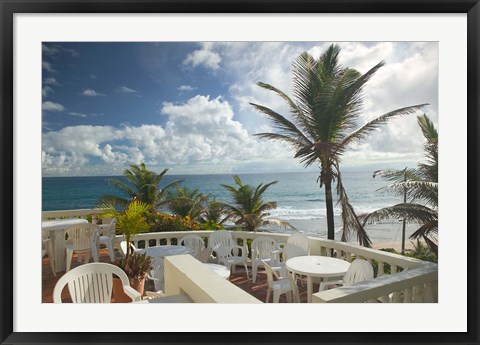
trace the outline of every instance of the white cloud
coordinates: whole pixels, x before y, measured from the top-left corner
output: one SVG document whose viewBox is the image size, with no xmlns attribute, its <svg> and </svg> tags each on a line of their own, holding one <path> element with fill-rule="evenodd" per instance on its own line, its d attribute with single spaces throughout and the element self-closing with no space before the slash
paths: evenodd
<svg viewBox="0 0 480 345">
<path fill-rule="evenodd" d="M 42 87 L 42 96 L 45 98 L 49 96 L 49 94 L 54 93 L 54 91 L 51 87 L 47 86 L 43 86 L 45 87 Z"/>
<path fill-rule="evenodd" d="M 48 85 L 54 86 L 58 86 L 60 85 L 56 79 L 54 78 L 46 78 L 43 80 L 43 84 Z"/>
<path fill-rule="evenodd" d="M 364 110 L 359 119 L 359 126 L 386 112 L 402 107 L 428 102 L 432 105 L 424 110 L 437 124 L 438 104 L 438 44 L 434 42 L 341 42 L 340 62 L 344 66 L 353 67 L 364 73 L 382 60 L 386 63 L 367 84 L 364 94 Z M 262 104 L 289 118 L 289 111 L 285 101 L 273 92 L 261 88 L 254 84 L 259 81 L 266 82 L 278 88 L 287 94 L 292 95 L 291 64 L 302 51 L 307 50 L 317 59 L 331 44 L 323 41 L 313 45 L 300 42 L 222 43 L 211 44 L 208 49 L 221 55 L 223 68 L 228 71 L 233 81 L 228 92 L 234 101 L 232 105 L 236 111 L 235 116 L 251 134 L 261 132 L 260 127 L 271 125 L 265 116 L 254 111 L 249 102 Z M 370 163 L 369 157 L 379 157 L 388 152 L 393 152 L 392 156 L 398 163 L 408 159 L 410 164 L 414 158 L 423 156 L 423 138 L 418 128 L 415 116 L 411 115 L 395 119 L 371 135 L 361 147 L 362 151 L 366 155 L 353 155 L 342 161 L 342 166 L 356 166 Z"/>
<path fill-rule="evenodd" d="M 210 45 L 204 43 L 202 49 L 196 50 L 188 54 L 183 62 L 184 65 L 193 67 L 202 66 L 209 69 L 216 70 L 220 67 L 221 58 L 219 54 L 210 50 Z"/>
<path fill-rule="evenodd" d="M 55 132 L 44 133 L 42 137 L 42 150 L 44 151 L 43 170 L 45 174 L 81 174 L 98 173 L 111 174 L 113 168 L 118 169 L 132 163 L 148 162 L 159 167 L 175 167 L 176 171 L 190 172 L 210 166 L 217 166 L 217 173 L 221 169 L 228 171 L 235 167 L 239 168 L 249 166 L 255 161 L 258 167 L 265 166 L 268 161 L 267 157 L 275 157 L 276 161 L 283 159 L 290 162 L 284 166 L 298 164 L 291 160 L 292 153 L 283 146 L 275 143 L 261 143 L 251 137 L 239 122 L 234 120 L 234 114 L 230 104 L 219 97 L 212 99 L 208 96 L 198 95 L 181 104 L 165 102 L 160 110 L 161 116 L 166 117 L 165 126 L 153 125 L 129 126 L 118 128 L 107 126 L 75 126 L 67 127 Z M 93 163 L 94 158 L 101 159 L 102 163 Z"/>
<path fill-rule="evenodd" d="M 82 93 L 83 97 L 84 96 L 92 97 L 105 96 L 105 94 L 94 91 L 96 90 L 90 89 L 85 89 Z"/>
<path fill-rule="evenodd" d="M 42 104 L 42 110 L 44 111 L 48 111 L 59 112 L 64 111 L 67 109 L 61 104 L 48 101 L 47 101 Z"/>
<path fill-rule="evenodd" d="M 96 79 L 94 80 L 98 79 L 96 75 L 92 74 L 90 76 L 91 79 Z"/>
<path fill-rule="evenodd" d="M 53 56 L 58 54 L 62 52 L 65 52 L 69 54 L 73 57 L 75 57 L 79 56 L 78 52 L 76 50 L 68 48 L 65 48 L 59 45 L 52 45 L 43 43 L 42 46 L 42 53 L 49 56 Z"/>
<path fill-rule="evenodd" d="M 70 112 L 67 114 L 74 116 L 85 118 L 89 117 L 89 115 L 82 113 L 74 112 Z"/>
<path fill-rule="evenodd" d="M 268 169 L 287 170 L 302 169 L 302 165 L 293 156 L 293 150 L 287 145 L 253 137 L 254 133 L 271 131 L 271 123 L 261 114 L 255 111 L 249 102 L 258 103 L 269 107 L 288 117 L 290 112 L 284 101 L 274 93 L 256 86 L 256 82 L 260 81 L 272 84 L 288 94 L 292 94 L 291 64 L 301 51 L 308 50 L 317 58 L 331 44 L 325 41 L 317 44 L 298 42 L 244 42 L 222 43 L 208 43 L 185 57 L 184 66 L 194 67 L 201 66 L 215 71 L 215 75 L 224 80 L 227 90 L 222 97 L 195 96 L 182 103 L 164 102 L 159 110 L 164 125 L 123 126 L 119 128 L 105 127 L 70 127 L 69 133 L 89 132 L 80 138 L 86 142 L 75 146 L 63 145 L 64 141 L 71 139 L 63 130 L 49 133 L 49 149 L 45 148 L 44 173 L 59 174 L 67 169 L 68 174 L 111 174 L 122 169 L 128 163 L 148 162 L 152 167 L 175 167 L 175 173 L 212 172 L 264 171 Z M 432 104 L 424 110 L 438 124 L 438 44 L 433 42 L 421 43 L 397 42 L 363 42 L 357 43 L 341 42 L 340 62 L 344 65 L 365 72 L 383 59 L 386 63 L 367 84 L 364 94 L 364 106 L 359 125 L 393 109 L 425 102 Z M 413 115 L 395 119 L 370 135 L 368 139 L 347 151 L 342 160 L 342 168 L 355 169 L 367 165 L 374 165 L 378 168 L 413 166 L 423 158 L 423 138 Z M 193 91 L 193 86 L 181 85 L 176 89 L 181 92 Z M 95 163 L 94 157 L 101 160 L 104 164 Z"/>
<path fill-rule="evenodd" d="M 122 86 L 118 88 L 117 91 L 118 92 L 122 93 L 127 94 L 137 93 L 137 91 L 132 89 L 125 86 Z"/>
<path fill-rule="evenodd" d="M 180 86 L 176 88 L 181 92 L 187 92 L 192 91 L 198 88 L 194 87 L 193 87 L 189 85 L 180 85 Z"/>
<path fill-rule="evenodd" d="M 42 44 L 42 53 L 48 55 L 48 56 L 52 56 L 60 52 L 58 48 L 46 44 Z"/>
<path fill-rule="evenodd" d="M 51 64 L 52 63 L 46 62 L 48 61 L 43 61 L 42 64 L 42 68 L 49 72 L 53 73 L 57 72 L 56 71 Z"/>
</svg>

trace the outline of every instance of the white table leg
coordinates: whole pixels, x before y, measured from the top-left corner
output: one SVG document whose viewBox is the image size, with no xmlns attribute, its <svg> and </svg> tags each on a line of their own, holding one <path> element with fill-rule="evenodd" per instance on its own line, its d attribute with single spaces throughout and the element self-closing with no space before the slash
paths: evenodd
<svg viewBox="0 0 480 345">
<path fill-rule="evenodd" d="M 65 252 L 66 248 L 65 246 L 64 233 L 63 231 L 53 230 L 54 231 L 50 231 L 50 237 L 52 238 L 55 264 L 55 270 L 56 272 L 60 272 L 65 271 L 66 267 L 65 266 Z"/>
<path fill-rule="evenodd" d="M 313 285 L 312 278 L 311 276 L 307 276 L 307 302 L 310 303 L 311 303 L 313 290 Z"/>
</svg>

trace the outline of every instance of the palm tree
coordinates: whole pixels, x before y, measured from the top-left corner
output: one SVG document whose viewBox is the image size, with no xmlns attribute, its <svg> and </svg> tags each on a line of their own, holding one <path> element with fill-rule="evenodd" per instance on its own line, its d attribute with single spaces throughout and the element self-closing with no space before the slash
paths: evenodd
<svg viewBox="0 0 480 345">
<path fill-rule="evenodd" d="M 238 187 L 222 184 L 222 186 L 228 190 L 232 196 L 234 203 L 233 205 L 223 204 L 226 210 L 228 210 L 231 218 L 235 220 L 235 224 L 241 226 L 248 231 L 256 231 L 261 225 L 279 225 L 290 228 L 296 229 L 286 221 L 271 219 L 266 219 L 266 217 L 270 215 L 269 211 L 277 207 L 277 203 L 272 201 L 263 203 L 262 194 L 271 186 L 279 181 L 274 181 L 267 184 L 260 183 L 257 187 L 243 183 L 237 175 L 233 176 L 235 182 Z"/>
<path fill-rule="evenodd" d="M 226 208 L 224 203 L 218 201 L 214 198 L 213 200 L 209 200 L 200 218 L 200 223 L 214 223 L 220 225 L 224 224 L 228 220 L 230 219 L 230 215 L 226 212 Z"/>
<path fill-rule="evenodd" d="M 382 189 L 392 191 L 397 194 L 405 193 L 405 198 L 403 203 L 383 208 L 361 216 L 360 217 L 363 221 L 363 225 L 391 218 L 404 219 L 408 222 L 418 223 L 420 226 L 410 237 L 410 239 L 416 239 L 423 238 L 432 251 L 436 254 L 438 253 L 438 246 L 436 237 L 438 233 L 438 133 L 433 124 L 426 114 L 417 118 L 418 123 L 426 140 L 424 147 L 427 161 L 426 163 L 419 163 L 417 169 L 409 170 L 406 180 L 394 179 L 395 171 L 387 171 L 381 174 L 390 178 L 394 183 Z"/>
<path fill-rule="evenodd" d="M 200 219 L 201 215 L 203 214 L 208 203 L 207 198 L 204 194 L 200 193 L 198 189 L 191 190 L 185 187 L 181 187 L 177 186 L 175 192 L 169 192 L 168 195 L 167 208 L 174 214 L 183 217 L 189 216 L 191 219 L 196 220 Z"/>
<path fill-rule="evenodd" d="M 139 233 L 148 232 L 149 226 L 145 218 L 146 213 L 150 210 L 150 205 L 144 202 L 137 200 L 132 200 L 123 211 L 117 211 L 113 205 L 107 203 L 102 205 L 102 207 L 105 211 L 103 212 L 102 217 L 107 218 L 113 218 L 117 219 L 116 224 L 116 229 L 120 233 L 124 235 L 127 250 L 126 254 L 127 258 L 131 253 L 131 243 L 134 236 Z"/>
<path fill-rule="evenodd" d="M 334 239 L 334 222 L 332 185 L 336 180 L 338 200 L 341 206 L 343 227 L 342 241 L 346 241 L 350 232 L 356 232 L 359 244 L 370 247 L 371 242 L 349 202 L 348 197 L 342 183 L 340 171 L 340 157 L 353 144 L 366 139 L 368 135 L 392 118 L 417 112 L 425 104 L 405 107 L 384 114 L 358 128 L 358 122 L 363 103 L 363 88 L 368 81 L 385 63 L 380 62 L 364 74 L 347 67 L 342 67 L 339 63 L 340 48 L 333 44 L 316 60 L 307 52 L 301 53 L 293 63 L 293 99 L 280 90 L 271 85 L 260 82 L 256 85 L 274 92 L 286 101 L 290 109 L 291 120 L 267 107 L 251 103 L 257 110 L 267 115 L 277 130 L 277 133 L 261 133 L 255 134 L 261 138 L 286 142 L 296 150 L 294 157 L 300 159 L 306 168 L 316 162 L 320 165 L 319 183 L 321 188 L 325 187 L 328 239 Z"/>
<path fill-rule="evenodd" d="M 138 200 L 148 204 L 153 208 L 156 208 L 160 205 L 165 202 L 165 194 L 168 189 L 182 181 L 175 181 L 162 188 L 159 187 L 160 184 L 164 176 L 169 169 L 165 169 L 159 174 L 146 168 L 145 163 L 138 164 L 140 165 L 131 164 L 129 169 L 124 169 L 124 176 L 127 180 L 127 182 L 114 178 L 107 179 L 107 184 L 108 183 L 116 188 L 126 196 L 124 197 L 113 195 L 103 195 L 99 203 L 107 203 L 118 206 L 123 207 L 127 206 L 132 200 Z"/>
</svg>

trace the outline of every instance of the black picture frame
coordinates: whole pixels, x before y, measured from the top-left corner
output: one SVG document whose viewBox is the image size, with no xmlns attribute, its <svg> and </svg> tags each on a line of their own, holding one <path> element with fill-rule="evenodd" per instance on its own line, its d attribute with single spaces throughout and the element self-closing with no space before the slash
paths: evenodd
<svg viewBox="0 0 480 345">
<path fill-rule="evenodd" d="M 409 344 L 420 343 L 445 344 L 478 344 L 478 313 L 479 309 L 478 296 L 478 246 L 478 216 L 479 173 L 478 169 L 479 139 L 479 28 L 480 5 L 478 0 L 302 0 L 298 1 L 288 0 L 211 0 L 207 1 L 181 0 L 110 0 L 88 1 L 44 0 L 33 1 L 21 0 L 0 0 L 1 20 L 1 116 L 0 120 L 1 134 L 1 156 L 0 160 L 1 194 L 0 218 L 2 223 L 0 234 L 1 254 L 0 274 L 1 278 L 0 295 L 0 340 L 2 344 L 108 344 L 117 344 L 222 343 L 226 344 L 241 343 L 281 343 L 364 344 L 381 343 Z M 13 320 L 15 313 L 13 306 L 14 289 L 13 284 L 13 201 L 16 197 L 13 190 L 15 174 L 13 170 L 14 162 L 13 131 L 13 17 L 15 13 L 238 13 L 466 13 L 467 17 L 468 121 L 467 137 L 468 145 L 468 195 L 467 206 L 469 230 L 468 237 L 468 313 L 467 333 L 396 333 L 386 336 L 381 333 L 315 333 L 258 333 L 254 335 L 242 332 L 225 334 L 221 337 L 204 334 L 182 334 L 162 332 L 161 336 L 155 333 L 99 333 L 95 332 L 63 333 L 22 333 L 13 331 Z M 248 329 L 248 323 L 246 319 L 241 329 Z"/>
</svg>

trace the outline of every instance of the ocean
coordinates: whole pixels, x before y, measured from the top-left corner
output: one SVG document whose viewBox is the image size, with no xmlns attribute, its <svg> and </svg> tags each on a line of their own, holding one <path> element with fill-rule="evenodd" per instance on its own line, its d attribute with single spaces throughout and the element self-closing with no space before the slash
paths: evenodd
<svg viewBox="0 0 480 345">
<path fill-rule="evenodd" d="M 307 235 L 311 236 L 326 237 L 326 219 L 324 189 L 320 189 L 317 181 L 318 173 L 312 172 L 288 173 L 238 174 L 244 184 L 258 185 L 260 183 L 278 182 L 270 187 L 264 194 L 264 201 L 277 201 L 277 208 L 271 211 L 270 218 L 285 220 Z M 102 194 L 118 194 L 117 190 L 106 182 L 107 176 L 90 176 L 86 177 L 42 177 L 42 211 L 94 208 Z M 344 172 L 342 176 L 344 185 L 351 203 L 358 215 L 401 202 L 401 198 L 385 191 L 378 191 L 379 188 L 386 186 L 388 182 L 380 178 L 373 178 L 371 172 Z M 160 186 L 163 186 L 175 180 L 184 180 L 182 186 L 192 189 L 197 189 L 201 192 L 215 198 L 219 201 L 231 202 L 230 194 L 220 184 L 235 185 L 232 174 L 193 175 L 170 175 L 166 174 Z M 367 225 L 365 229 L 374 243 L 395 242 L 401 241 L 402 224 L 394 219 L 377 224 Z M 340 213 L 339 207 L 335 205 L 335 217 L 336 239 L 340 237 L 341 230 Z M 273 232 L 291 232 L 285 229 L 270 226 L 264 229 Z M 415 229 L 415 225 L 407 225 L 407 238 Z M 349 242 L 356 242 L 356 238 L 349 238 Z M 112 176 L 119 179 L 124 179 L 120 176 Z"/>
</svg>

